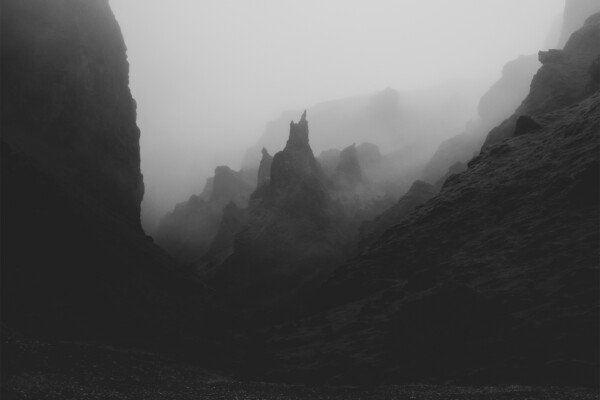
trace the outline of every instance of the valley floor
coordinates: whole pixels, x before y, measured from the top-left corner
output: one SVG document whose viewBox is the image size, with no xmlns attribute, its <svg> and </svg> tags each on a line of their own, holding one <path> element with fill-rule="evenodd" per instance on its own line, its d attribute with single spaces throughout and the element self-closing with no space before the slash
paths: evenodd
<svg viewBox="0 0 600 400">
<path fill-rule="evenodd" d="M 391 385 L 372 387 L 334 386 L 308 386 L 236 381 L 216 373 L 155 354 L 93 344 L 68 342 L 46 343 L 29 340 L 12 338 L 2 344 L 3 357 L 1 391 L 1 399 L 14 399 L 170 399 L 329 399 L 333 400 L 352 399 L 452 399 L 456 400 L 511 399 L 545 400 L 558 399 L 590 400 L 600 398 L 598 390 L 591 388 L 508 386 L 469 387 L 450 385 Z"/>
</svg>

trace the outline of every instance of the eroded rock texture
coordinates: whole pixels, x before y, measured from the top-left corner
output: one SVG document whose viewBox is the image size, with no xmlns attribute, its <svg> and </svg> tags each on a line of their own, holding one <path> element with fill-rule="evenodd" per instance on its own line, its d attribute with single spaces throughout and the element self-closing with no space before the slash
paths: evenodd
<svg viewBox="0 0 600 400">
<path fill-rule="evenodd" d="M 276 376 L 370 382 L 427 379 L 566 384 L 593 384 L 598 378 L 598 322 L 600 213 L 600 92 L 584 98 L 573 96 L 565 107 L 535 115 L 541 127 L 489 147 L 469 163 L 467 171 L 448 176 L 439 193 L 407 215 L 403 214 L 377 239 L 367 244 L 353 260 L 339 267 L 314 297 L 314 315 L 296 324 L 265 330 L 264 335 L 270 346 L 277 348 L 278 369 L 267 371 Z M 595 16 L 571 38 L 554 71 L 568 65 L 579 71 L 578 61 L 590 57 L 572 49 L 579 47 L 592 51 L 585 43 L 600 32 Z M 558 100 L 539 93 L 563 93 L 543 78 L 544 71 L 533 80 L 528 106 L 538 110 Z"/>
</svg>

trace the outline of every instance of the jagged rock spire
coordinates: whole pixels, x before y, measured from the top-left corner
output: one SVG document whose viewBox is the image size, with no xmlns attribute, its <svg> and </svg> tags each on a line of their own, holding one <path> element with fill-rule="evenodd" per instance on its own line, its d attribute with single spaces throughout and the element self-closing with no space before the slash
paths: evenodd
<svg viewBox="0 0 600 400">
<path fill-rule="evenodd" d="M 306 109 L 299 120 L 296 124 L 293 120 L 290 123 L 290 131 L 288 140 L 286 146 L 286 150 L 297 148 L 304 148 L 309 147 L 308 128 L 308 123 L 306 117 Z"/>
</svg>

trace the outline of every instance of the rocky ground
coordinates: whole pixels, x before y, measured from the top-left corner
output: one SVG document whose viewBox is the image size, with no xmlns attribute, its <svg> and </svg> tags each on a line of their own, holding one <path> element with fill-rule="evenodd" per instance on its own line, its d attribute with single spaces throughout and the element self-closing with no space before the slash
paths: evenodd
<svg viewBox="0 0 600 400">
<path fill-rule="evenodd" d="M 450 384 L 440 385 L 370 386 L 312 386 L 277 384 L 258 382 L 239 382 L 220 373 L 210 372 L 203 368 L 157 354 L 115 347 L 73 342 L 40 342 L 20 337 L 4 341 L 1 392 L 2 399 L 104 399 L 277 399 L 457 399 L 537 399 L 575 399 L 588 400 L 600 398 L 597 389 L 568 387 L 492 386 L 469 387 Z"/>
</svg>

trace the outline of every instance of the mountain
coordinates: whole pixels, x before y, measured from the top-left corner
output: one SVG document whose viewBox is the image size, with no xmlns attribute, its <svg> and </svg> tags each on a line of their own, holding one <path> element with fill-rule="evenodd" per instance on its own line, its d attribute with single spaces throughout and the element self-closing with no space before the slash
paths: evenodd
<svg viewBox="0 0 600 400">
<path fill-rule="evenodd" d="M 139 226 L 140 203 L 144 190 L 140 167 L 139 144 L 139 130 L 136 124 L 136 105 L 131 96 L 128 86 L 128 67 L 124 44 L 119 27 L 106 1 L 93 1 L 88 6 L 72 2 L 60 7 L 61 15 L 56 15 L 58 6 L 45 2 L 28 3 L 8 1 L 3 7 L 2 59 L 2 110 L 3 138 L 16 147 L 24 148 L 51 169 L 58 169 L 113 211 L 130 221 L 134 226 Z M 78 26 L 79 19 L 89 22 L 84 29 Z"/>
<path fill-rule="evenodd" d="M 590 82 L 590 69 L 594 61 L 600 54 L 600 35 L 597 28 L 599 23 L 598 13 L 587 19 L 583 27 L 572 34 L 562 50 L 553 49 L 546 51 L 540 51 L 538 57 L 542 65 L 533 78 L 530 91 L 528 95 L 517 109 L 515 113 L 489 132 L 484 143 L 484 148 L 512 136 L 518 117 L 525 115 L 534 119 L 539 115 L 554 111 L 574 103 L 584 98 L 589 92 L 588 86 Z"/>
<path fill-rule="evenodd" d="M 415 179 L 419 178 L 423 168 L 432 155 L 432 147 L 449 136 L 449 132 L 456 132 L 463 129 L 465 120 L 469 119 L 480 95 L 476 86 L 468 82 L 456 82 L 418 91 L 399 91 L 389 88 L 376 93 L 329 101 L 312 106 L 307 110 L 311 116 L 311 127 L 313 134 L 312 148 L 319 154 L 330 149 L 341 149 L 352 143 L 361 143 L 367 140 L 382 149 L 386 149 L 385 155 L 395 167 L 388 170 L 395 172 L 393 179 L 398 187 L 397 192 L 404 193 Z M 281 117 L 268 123 L 264 133 L 255 146 L 247 151 L 243 163 L 246 168 L 256 168 L 260 159 L 260 152 L 263 147 L 270 150 L 283 148 L 285 139 L 281 132 L 285 132 L 288 121 L 301 112 L 295 110 L 282 113 Z"/>
<path fill-rule="evenodd" d="M 247 206 L 251 194 L 255 188 L 256 171 L 251 171 L 249 175 L 246 171 L 234 171 L 226 166 L 220 166 L 215 169 L 215 176 L 209 179 L 201 195 L 192 195 L 188 201 L 179 204 L 162 218 L 156 236 L 156 243 L 182 263 L 189 265 L 197 261 L 207 252 L 210 245 L 217 234 L 222 216 L 224 207 L 231 202 L 242 208 Z"/>
<path fill-rule="evenodd" d="M 504 66 L 501 79 L 493 85 L 481 99 L 478 107 L 479 119 L 468 124 L 464 132 L 441 143 L 439 147 L 423 171 L 423 180 L 434 182 L 446 173 L 446 169 L 455 162 L 467 162 L 480 152 L 481 146 L 485 146 L 511 134 L 515 127 L 516 121 L 519 115 L 550 111 L 555 107 L 559 107 L 562 101 L 564 105 L 582 93 L 582 84 L 588 81 L 586 67 L 597 52 L 593 48 L 596 44 L 593 38 L 589 38 L 589 47 L 580 49 L 567 48 L 566 51 L 579 51 L 585 59 L 577 60 L 571 57 L 573 64 L 569 71 L 561 66 L 560 73 L 578 74 L 582 79 L 577 84 L 572 77 L 565 79 L 558 75 L 550 77 L 552 68 L 547 66 L 541 70 L 540 79 L 548 79 L 548 85 L 537 85 L 542 92 L 538 96 L 546 96 L 545 90 L 562 90 L 562 96 L 567 98 L 563 100 L 556 96 L 558 104 L 544 104 L 539 101 L 529 101 L 525 98 L 529 93 L 529 83 L 541 64 L 550 62 L 554 55 L 559 54 L 556 50 L 541 52 L 537 57 L 533 55 L 521 56 Z M 587 17 L 600 10 L 600 4 L 594 0 L 566 0 L 562 23 L 562 30 L 559 48 L 564 47 L 570 35 L 584 23 Z M 536 110 L 529 109 L 528 104 L 537 104 L 542 109 Z M 560 87 L 562 81 L 572 83 L 573 87 L 566 86 Z M 506 115 L 513 115 L 513 116 L 504 121 Z"/>
<path fill-rule="evenodd" d="M 402 214 L 376 239 L 359 249 L 356 257 L 342 265 L 312 297 L 312 314 L 290 326 L 277 326 L 260 331 L 278 364 L 261 372 L 273 377 L 361 383 L 415 381 L 422 379 L 458 382 L 524 382 L 544 384 L 598 384 L 599 295 L 600 185 L 600 93 L 598 87 L 585 98 L 572 98 L 568 103 L 560 90 L 552 91 L 548 81 L 535 76 L 528 97 L 532 108 L 562 102 L 563 107 L 536 116 L 540 127 L 489 146 L 470 162 L 466 171 L 448 177 L 439 193 L 407 214 Z M 573 63 L 590 58 L 567 48 L 590 48 L 588 40 L 600 33 L 599 13 L 572 35 L 559 63 L 553 68 L 571 70 Z M 577 86 L 581 78 L 578 74 L 560 74 Z M 595 79 L 588 74 L 588 84 Z"/>
<path fill-rule="evenodd" d="M 463 133 L 448 139 L 442 142 L 423 171 L 423 180 L 433 183 L 446 173 L 449 166 L 457 162 L 467 162 L 474 156 L 478 154 L 488 132 L 504 120 L 505 116 L 512 114 L 528 93 L 531 80 L 540 65 L 535 55 L 522 55 L 506 64 L 503 68 L 501 77 L 482 97 L 479 102 L 478 109 L 479 118 L 468 123 Z"/>
<path fill-rule="evenodd" d="M 565 7 L 563 15 L 562 28 L 557 48 L 562 49 L 565 45 L 573 32 L 579 29 L 584 23 L 588 17 L 595 13 L 600 12 L 600 3 L 595 0 L 565 0 Z"/>
<path fill-rule="evenodd" d="M 145 236 L 140 225 L 140 205 L 144 186 L 140 171 L 139 130 L 136 124 L 136 106 L 128 86 L 128 66 L 123 37 L 107 0 L 49 2 L 38 0 L 24 2 L 8 0 L 2 3 L 2 85 L 1 89 L 2 111 L 2 210 L 2 268 L 1 297 L 3 333 L 8 329 L 39 337 L 94 339 L 142 344 L 152 343 L 167 347 L 189 346 L 188 351 L 205 345 L 197 338 L 209 335 L 204 322 L 216 317 L 204 286 L 185 273 Z"/>
<path fill-rule="evenodd" d="M 298 123 L 291 121 L 289 128 L 289 137 L 284 149 L 273 156 L 269 180 L 253 194 L 245 224 L 235 236 L 232 254 L 219 266 L 215 268 L 214 281 L 225 299 L 244 309 L 256 311 L 280 307 L 287 301 L 291 301 L 305 286 L 312 286 L 321 281 L 342 258 L 348 239 L 341 228 L 343 219 L 342 211 L 331 195 L 331 184 L 314 156 L 309 141 L 307 120 L 305 111 Z"/>
</svg>

